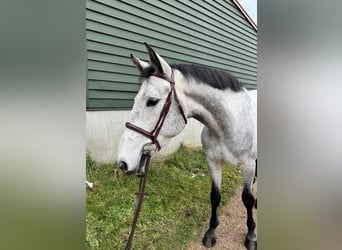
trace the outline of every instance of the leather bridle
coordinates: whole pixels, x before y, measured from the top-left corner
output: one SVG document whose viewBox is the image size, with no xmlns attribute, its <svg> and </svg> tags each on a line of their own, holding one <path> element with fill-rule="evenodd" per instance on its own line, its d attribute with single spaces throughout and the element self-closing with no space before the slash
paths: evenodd
<svg viewBox="0 0 342 250">
<path fill-rule="evenodd" d="M 179 101 L 176 91 L 175 86 L 174 72 L 172 69 L 171 75 L 171 79 L 166 75 L 155 73 L 151 75 L 165 80 L 170 83 L 171 89 L 167 97 L 161 112 L 158 120 L 153 130 L 150 132 L 133 124 L 129 122 L 126 123 L 126 127 L 148 138 L 152 141 L 152 144 L 155 144 L 159 152 L 161 148 L 160 144 L 157 138 L 163 125 L 170 108 L 172 101 L 172 96 L 174 96 L 180 111 L 186 125 L 187 120 L 183 109 Z M 136 194 L 137 196 L 137 200 L 135 209 L 134 214 L 132 226 L 128 240 L 126 245 L 125 250 L 130 250 L 132 246 L 132 243 L 136 226 L 142 203 L 143 197 L 147 194 L 144 192 L 147 181 L 147 176 L 149 168 L 150 160 L 151 156 L 150 152 L 146 152 L 144 157 L 146 157 L 145 164 L 145 172 L 139 175 L 140 179 L 139 190 Z"/>
<path fill-rule="evenodd" d="M 171 89 L 167 97 L 161 112 L 158 120 L 153 130 L 150 132 L 129 122 L 128 121 L 125 125 L 127 128 L 139 133 L 148 138 L 152 141 L 152 144 L 155 144 L 158 150 L 158 152 L 161 148 L 160 144 L 157 138 L 163 125 L 169 111 L 172 101 L 172 96 L 174 96 L 179 109 L 182 116 L 184 120 L 185 124 L 187 124 L 187 120 L 183 109 L 179 101 L 175 87 L 174 71 L 172 68 L 171 74 L 171 78 L 166 75 L 158 73 L 155 73 L 151 75 L 160 78 L 169 82 L 170 84 Z"/>
</svg>

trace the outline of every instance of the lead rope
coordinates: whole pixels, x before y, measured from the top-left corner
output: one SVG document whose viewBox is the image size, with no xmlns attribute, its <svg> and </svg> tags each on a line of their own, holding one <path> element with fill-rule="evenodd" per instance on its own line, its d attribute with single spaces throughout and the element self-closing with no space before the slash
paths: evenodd
<svg viewBox="0 0 342 250">
<path fill-rule="evenodd" d="M 149 153 L 147 156 L 146 154 L 145 170 L 143 174 L 139 175 L 140 179 L 139 189 L 137 193 L 136 192 L 137 198 L 136 205 L 134 213 L 133 221 L 132 226 L 128 240 L 126 245 L 125 250 L 130 250 L 132 246 L 132 243 L 136 226 L 141 207 L 143 200 L 144 195 L 146 195 L 146 193 L 144 192 L 147 181 L 147 178 L 149 167 L 151 155 Z"/>
</svg>

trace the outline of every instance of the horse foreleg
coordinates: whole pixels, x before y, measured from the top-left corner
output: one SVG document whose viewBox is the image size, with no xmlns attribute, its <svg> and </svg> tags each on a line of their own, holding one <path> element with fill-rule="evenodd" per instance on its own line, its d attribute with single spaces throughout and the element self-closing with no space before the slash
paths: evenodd
<svg viewBox="0 0 342 250">
<path fill-rule="evenodd" d="M 217 209 L 220 203 L 221 199 L 220 189 L 221 183 L 221 167 L 213 168 L 209 166 L 209 170 L 211 175 L 212 181 L 212 185 L 210 197 L 211 202 L 212 210 L 209 228 L 205 234 L 202 243 L 207 247 L 213 247 L 216 243 L 216 239 L 215 230 L 219 223 L 218 220 L 217 213 Z"/>
<path fill-rule="evenodd" d="M 247 212 L 247 224 L 248 232 L 246 236 L 245 243 L 246 248 L 249 250 L 256 250 L 257 248 L 257 238 L 255 232 L 256 223 L 255 222 L 253 218 L 253 208 L 255 204 L 255 199 L 252 190 L 252 186 L 254 177 L 255 167 L 252 163 L 250 166 L 244 167 L 242 168 L 244 176 L 244 183 L 245 181 L 244 188 L 242 194 L 242 200 L 244 205 L 245 205 Z"/>
</svg>

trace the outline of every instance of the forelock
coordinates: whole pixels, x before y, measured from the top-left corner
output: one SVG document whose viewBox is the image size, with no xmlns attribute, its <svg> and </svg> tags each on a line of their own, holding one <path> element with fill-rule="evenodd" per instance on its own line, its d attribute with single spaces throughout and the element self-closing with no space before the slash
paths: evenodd
<svg viewBox="0 0 342 250">
<path fill-rule="evenodd" d="M 141 73 L 140 77 L 144 79 L 146 79 L 150 77 L 154 72 L 155 74 L 156 68 L 152 65 L 150 66 L 149 66 L 145 68 L 141 71 Z"/>
</svg>

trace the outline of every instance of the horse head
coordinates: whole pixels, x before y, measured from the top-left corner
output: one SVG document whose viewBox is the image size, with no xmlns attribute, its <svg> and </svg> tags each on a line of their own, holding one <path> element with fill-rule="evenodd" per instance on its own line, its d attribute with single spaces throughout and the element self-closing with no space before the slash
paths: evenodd
<svg viewBox="0 0 342 250">
<path fill-rule="evenodd" d="M 186 113 L 184 99 L 185 98 L 181 90 L 175 86 L 175 82 L 179 83 L 177 76 L 169 64 L 160 56 L 145 42 L 150 60 L 150 62 L 143 61 L 131 54 L 131 58 L 134 64 L 139 71 L 143 81 L 139 91 L 135 98 L 133 107 L 131 111 L 129 121 L 119 143 L 118 154 L 118 163 L 121 170 L 127 174 L 131 174 L 144 171 L 145 156 L 153 154 L 166 144 L 183 130 L 186 124 Z"/>
</svg>

